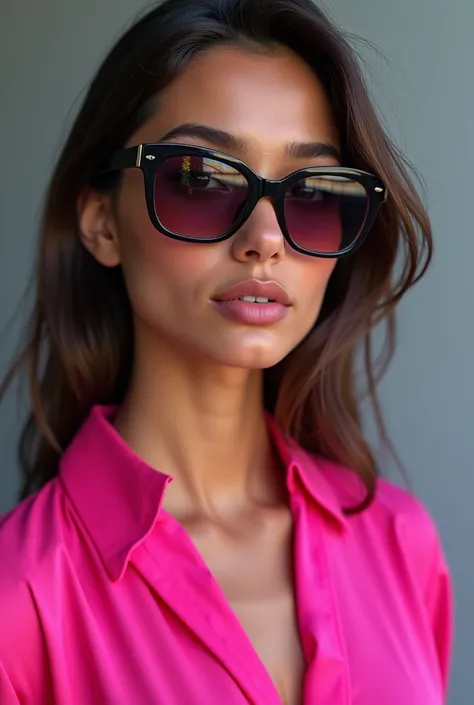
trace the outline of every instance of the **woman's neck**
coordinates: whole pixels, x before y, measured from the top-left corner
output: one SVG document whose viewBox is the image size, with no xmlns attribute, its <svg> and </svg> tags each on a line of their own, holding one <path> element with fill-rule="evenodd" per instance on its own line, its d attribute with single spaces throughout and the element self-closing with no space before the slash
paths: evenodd
<svg viewBox="0 0 474 705">
<path fill-rule="evenodd" d="M 192 360 L 161 347 L 150 355 L 138 355 L 128 395 L 116 419 L 116 427 L 124 439 L 145 462 L 174 479 L 166 493 L 165 508 L 174 515 L 201 514 L 211 517 L 231 514 L 250 504 L 281 502 L 282 490 L 276 478 L 276 464 L 267 432 L 262 401 L 262 372 L 222 367 L 206 361 Z"/>
</svg>

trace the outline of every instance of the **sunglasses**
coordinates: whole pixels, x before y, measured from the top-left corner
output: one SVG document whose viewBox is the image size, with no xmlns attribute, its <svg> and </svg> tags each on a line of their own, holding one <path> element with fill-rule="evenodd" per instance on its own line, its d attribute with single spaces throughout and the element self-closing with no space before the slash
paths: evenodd
<svg viewBox="0 0 474 705">
<path fill-rule="evenodd" d="M 288 244 L 300 253 L 323 258 L 333 258 L 351 254 L 363 242 L 373 224 L 378 211 L 387 198 L 386 189 L 382 181 L 374 175 L 356 169 L 337 167 L 309 167 L 297 170 L 281 180 L 269 180 L 261 177 L 242 161 L 228 154 L 202 147 L 163 142 L 143 144 L 117 151 L 99 172 L 103 174 L 129 168 L 139 168 L 143 173 L 148 214 L 153 226 L 162 234 L 181 241 L 206 243 L 219 242 L 231 237 L 246 221 L 261 198 L 272 199 L 280 230 Z"/>
</svg>

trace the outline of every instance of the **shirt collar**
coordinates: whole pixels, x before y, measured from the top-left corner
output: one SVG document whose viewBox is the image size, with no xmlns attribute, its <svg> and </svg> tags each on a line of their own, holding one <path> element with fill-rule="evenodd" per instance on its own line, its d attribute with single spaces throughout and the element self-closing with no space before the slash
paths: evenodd
<svg viewBox="0 0 474 705">
<path fill-rule="evenodd" d="M 123 575 L 132 551 L 145 540 L 158 520 L 165 489 L 172 478 L 152 468 L 139 458 L 122 439 L 111 422 L 118 408 L 95 406 L 63 455 L 60 465 L 60 480 L 101 557 L 112 580 L 117 582 Z M 268 416 L 268 426 L 276 449 L 287 471 L 287 483 L 290 493 L 301 491 L 301 487 L 318 503 L 326 517 L 339 528 L 346 528 L 347 522 L 338 499 L 318 462 L 303 451 L 293 442 L 283 437 L 274 420 Z"/>
<path fill-rule="evenodd" d="M 276 449 L 284 467 L 286 468 L 288 489 L 291 494 L 300 488 L 318 504 L 325 517 L 340 529 L 348 529 L 348 521 L 344 513 L 340 494 L 336 488 L 342 488 L 346 483 L 337 482 L 337 470 L 343 470 L 323 458 L 314 456 L 304 450 L 292 439 L 284 436 L 272 416 L 267 415 L 267 423 Z M 353 473 L 343 473 L 350 477 L 354 477 Z M 336 480 L 335 486 L 332 480 Z"/>
</svg>

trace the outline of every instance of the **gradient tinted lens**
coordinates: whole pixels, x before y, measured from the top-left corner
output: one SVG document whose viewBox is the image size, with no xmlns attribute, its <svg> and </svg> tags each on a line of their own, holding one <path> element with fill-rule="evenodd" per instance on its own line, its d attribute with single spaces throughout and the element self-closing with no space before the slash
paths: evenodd
<svg viewBox="0 0 474 705">
<path fill-rule="evenodd" d="M 175 156 L 169 158 L 159 165 L 155 177 L 154 192 L 155 210 L 157 218 L 166 229 L 178 235 L 199 239 L 213 239 L 225 235 L 237 221 L 249 198 L 250 188 L 245 176 L 234 167 L 208 157 L 186 156 Z"/>
<path fill-rule="evenodd" d="M 284 210 L 287 229 L 293 241 L 299 246 L 309 251 L 328 254 L 338 252 L 353 244 L 358 239 L 366 222 L 369 206 L 369 196 L 364 186 L 351 178 L 334 175 L 319 175 L 306 177 L 292 183 L 285 192 Z"/>
</svg>

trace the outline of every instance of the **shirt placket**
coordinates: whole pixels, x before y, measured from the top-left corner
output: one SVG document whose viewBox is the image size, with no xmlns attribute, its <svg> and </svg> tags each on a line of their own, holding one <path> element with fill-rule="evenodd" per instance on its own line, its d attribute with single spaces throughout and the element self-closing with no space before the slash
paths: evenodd
<svg viewBox="0 0 474 705">
<path fill-rule="evenodd" d="M 300 635 L 307 663 L 304 691 L 304 705 L 351 705 L 351 693 L 350 676 L 342 630 L 332 585 L 325 536 L 329 530 L 327 525 L 314 506 L 309 507 L 299 494 L 295 494 L 290 501 L 294 520 L 294 563 L 296 583 L 296 598 Z"/>
</svg>

